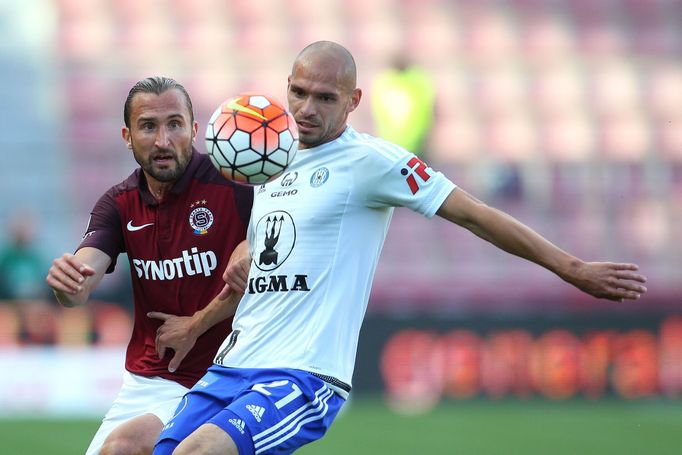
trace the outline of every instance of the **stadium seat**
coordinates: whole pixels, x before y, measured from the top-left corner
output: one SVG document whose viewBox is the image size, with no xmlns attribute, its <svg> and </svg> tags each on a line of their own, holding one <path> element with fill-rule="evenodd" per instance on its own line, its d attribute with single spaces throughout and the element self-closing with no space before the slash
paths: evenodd
<svg viewBox="0 0 682 455">
<path fill-rule="evenodd" d="M 500 112 L 491 117 L 487 126 L 486 131 L 483 135 L 485 139 L 485 148 L 490 154 L 490 158 L 493 163 L 527 163 L 537 159 L 538 150 L 537 143 L 536 129 L 529 112 L 520 105 L 519 107 L 511 108 L 506 112 Z"/>
<path fill-rule="evenodd" d="M 646 101 L 652 116 L 657 120 L 663 120 L 668 118 L 673 115 L 682 113 L 682 67 L 677 63 L 673 63 L 662 62 L 654 65 L 645 73 L 645 77 L 643 81 L 645 85 L 645 95 Z"/>
<path fill-rule="evenodd" d="M 601 133 L 599 149 L 602 153 L 605 160 L 612 163 L 642 163 L 651 148 L 652 138 L 650 128 L 643 115 L 638 110 L 624 110 L 602 119 L 600 126 Z"/>
<path fill-rule="evenodd" d="M 460 113 L 449 111 L 439 114 L 439 119 L 435 124 L 430 134 L 430 139 L 427 153 L 427 157 L 433 166 L 454 164 L 465 165 L 474 162 L 478 157 L 481 146 L 481 138 L 479 128 L 479 124 L 470 113 Z"/>
<path fill-rule="evenodd" d="M 543 116 L 539 121 L 540 148 L 545 159 L 551 163 L 563 163 L 567 164 L 584 163 L 589 163 L 594 153 L 596 144 L 595 129 L 588 114 L 583 108 L 575 107 Z"/>
<path fill-rule="evenodd" d="M 532 65 L 564 62 L 572 56 L 576 47 L 576 40 L 575 33 L 568 22 L 554 13 L 540 14 L 537 11 L 527 16 L 518 18 L 523 30 L 520 37 L 520 45 L 524 58 Z"/>
<path fill-rule="evenodd" d="M 463 47 L 469 60 L 475 65 L 485 67 L 517 59 L 519 55 L 520 46 L 519 35 L 513 24 L 513 16 L 502 10 L 488 9 L 473 2 L 467 5 L 468 11 L 464 12 L 461 23 L 466 24 L 466 31 L 463 38 Z"/>
<path fill-rule="evenodd" d="M 60 19 L 60 26 L 57 31 L 58 46 L 57 48 L 61 56 L 72 62 L 80 62 L 95 59 L 114 47 L 114 24 L 108 12 L 108 0 L 98 0 L 85 3 L 71 0 L 60 0 L 57 6 Z"/>
<path fill-rule="evenodd" d="M 590 63 L 587 69 L 589 77 L 589 100 L 596 115 L 607 115 L 625 109 L 630 109 L 641 107 L 642 101 L 642 96 L 637 69 L 632 61 L 624 58 L 617 57 L 615 58 L 603 58 L 598 61 Z"/>
<path fill-rule="evenodd" d="M 405 15 L 412 19 L 405 24 L 404 37 L 401 52 L 417 63 L 433 67 L 443 63 L 443 55 L 452 56 L 452 60 L 458 60 L 461 56 L 461 27 L 455 12 L 450 10 L 454 6 L 450 4 L 442 4 L 434 7 L 433 2 L 411 2 L 413 6 L 405 11 Z"/>
<path fill-rule="evenodd" d="M 575 110 L 584 105 L 587 101 L 586 97 L 584 73 L 577 59 L 568 58 L 561 62 L 544 64 L 536 68 L 534 75 L 529 82 L 529 96 L 534 107 L 537 111 L 539 117 L 563 113 L 567 110 Z"/>
</svg>

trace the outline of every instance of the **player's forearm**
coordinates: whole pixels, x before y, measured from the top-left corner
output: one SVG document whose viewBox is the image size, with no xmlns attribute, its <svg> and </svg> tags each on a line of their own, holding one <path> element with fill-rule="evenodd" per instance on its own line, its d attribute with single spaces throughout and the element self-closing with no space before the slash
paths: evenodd
<svg viewBox="0 0 682 455">
<path fill-rule="evenodd" d="M 578 278 L 583 262 L 559 248 L 527 226 L 506 213 L 489 206 L 460 188 L 458 188 L 450 193 L 437 212 L 438 215 L 473 232 L 474 234 L 507 252 L 538 264 L 557 274 L 563 279 L 574 284 Z"/>
<path fill-rule="evenodd" d="M 89 295 L 89 291 L 81 291 L 75 294 L 69 294 L 64 292 L 53 290 L 54 294 L 57 300 L 62 306 L 67 307 L 74 307 L 82 305 L 88 301 Z"/>
<path fill-rule="evenodd" d="M 488 209 L 480 212 L 477 220 L 468 227 L 475 234 L 507 252 L 538 264 L 553 272 L 566 281 L 573 283 L 581 265 L 582 261 L 559 248 L 529 227 L 504 212 L 488 207 Z"/>
<path fill-rule="evenodd" d="M 238 304 L 242 295 L 232 291 L 226 299 L 215 298 L 203 309 L 196 312 L 192 317 L 192 331 L 197 338 L 215 325 L 234 315 Z"/>
<path fill-rule="evenodd" d="M 66 253 L 54 260 L 47 274 L 46 282 L 52 289 L 57 300 L 65 307 L 72 307 L 84 304 L 88 299 L 93 289 L 97 286 L 111 262 L 111 258 L 105 253 L 93 247 L 84 247 L 74 254 Z"/>
</svg>

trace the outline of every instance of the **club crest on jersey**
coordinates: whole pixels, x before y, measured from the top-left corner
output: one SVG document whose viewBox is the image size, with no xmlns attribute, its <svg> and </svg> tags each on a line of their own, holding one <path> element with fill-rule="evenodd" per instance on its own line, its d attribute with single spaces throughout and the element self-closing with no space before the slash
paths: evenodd
<svg viewBox="0 0 682 455">
<path fill-rule="evenodd" d="M 260 270 L 269 271 L 276 269 L 288 258 L 292 251 L 296 240 L 296 231 L 294 222 L 290 214 L 284 211 L 273 211 L 263 216 L 258 222 L 256 228 L 256 246 L 260 251 L 254 257 L 254 263 Z"/>
<path fill-rule="evenodd" d="M 325 167 L 321 167 L 314 171 L 310 179 L 310 185 L 314 188 L 320 187 L 322 185 L 328 180 L 329 176 L 329 170 Z"/>
<path fill-rule="evenodd" d="M 209 232 L 207 231 L 212 225 L 214 221 L 214 217 L 211 211 L 206 207 L 201 206 L 193 209 L 189 216 L 189 223 L 192 229 L 194 234 L 199 235 L 203 235 Z M 190 205 L 195 207 L 195 204 Z"/>
<path fill-rule="evenodd" d="M 427 182 L 431 177 L 427 171 L 428 166 L 423 161 L 416 157 L 412 157 L 407 164 L 409 170 L 406 168 L 402 168 L 400 172 L 403 176 L 407 176 L 406 181 L 413 195 L 419 191 L 420 187 L 417 178 L 423 182 Z"/>
</svg>

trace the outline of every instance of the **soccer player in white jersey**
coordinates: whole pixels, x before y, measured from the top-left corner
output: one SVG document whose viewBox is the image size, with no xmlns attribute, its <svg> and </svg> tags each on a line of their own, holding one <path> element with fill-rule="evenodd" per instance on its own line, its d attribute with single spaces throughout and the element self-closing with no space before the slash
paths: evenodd
<svg viewBox="0 0 682 455">
<path fill-rule="evenodd" d="M 510 216 L 480 202 L 407 151 L 381 140 L 355 131 L 347 124 L 348 115 L 358 106 L 362 93 L 356 85 L 355 60 L 345 48 L 332 42 L 317 42 L 305 48 L 297 57 L 288 80 L 288 102 L 300 132 L 300 151 L 283 177 L 256 189 L 248 236 L 252 257 L 247 289 L 234 317 L 233 330 L 219 350 L 214 365 L 186 396 L 157 442 L 154 454 L 287 454 L 324 435 L 350 391 L 358 338 L 369 296 L 372 280 L 394 207 L 405 206 L 428 217 L 438 215 L 468 230 L 504 250 L 545 267 L 569 283 L 594 296 L 614 300 L 637 299 L 647 290 L 635 264 L 583 261 L 563 251 Z M 229 266 L 225 277 L 228 284 L 232 278 Z"/>
</svg>

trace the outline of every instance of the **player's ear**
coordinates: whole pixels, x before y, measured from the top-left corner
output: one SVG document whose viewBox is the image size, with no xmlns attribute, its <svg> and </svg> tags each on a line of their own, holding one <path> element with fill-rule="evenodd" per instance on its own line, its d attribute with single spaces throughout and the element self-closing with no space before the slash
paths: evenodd
<svg viewBox="0 0 682 455">
<path fill-rule="evenodd" d="M 196 140 L 197 133 L 198 129 L 198 122 L 196 121 L 194 121 L 192 127 L 192 142 L 193 144 Z"/>
<path fill-rule="evenodd" d="M 292 76 L 290 74 L 287 78 L 287 96 L 289 91 L 290 88 Z"/>
<path fill-rule="evenodd" d="M 358 106 L 360 102 L 362 95 L 362 90 L 359 88 L 355 88 L 352 93 L 350 99 L 349 112 L 351 112 L 355 110 Z"/>
<path fill-rule="evenodd" d="M 121 132 L 124 142 L 126 142 L 128 148 L 132 150 L 132 142 L 131 138 L 130 131 L 127 127 L 123 127 Z"/>
</svg>

